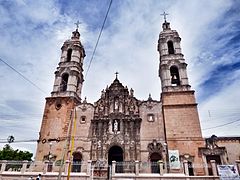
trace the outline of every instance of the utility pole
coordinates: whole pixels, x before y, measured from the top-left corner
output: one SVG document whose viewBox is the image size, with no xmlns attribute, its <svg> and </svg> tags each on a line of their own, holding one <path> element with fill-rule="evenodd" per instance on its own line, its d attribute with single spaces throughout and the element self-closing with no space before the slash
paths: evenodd
<svg viewBox="0 0 240 180">
<path fill-rule="evenodd" d="M 73 119 L 73 115 L 72 117 L 73 111 L 71 111 L 70 117 L 70 121 L 68 126 L 67 137 L 66 137 L 64 149 L 62 153 L 61 163 L 59 169 L 58 179 L 56 180 L 61 180 L 63 166 L 64 164 L 65 155 L 69 146 L 70 142 L 70 135 L 71 127 Z"/>
</svg>

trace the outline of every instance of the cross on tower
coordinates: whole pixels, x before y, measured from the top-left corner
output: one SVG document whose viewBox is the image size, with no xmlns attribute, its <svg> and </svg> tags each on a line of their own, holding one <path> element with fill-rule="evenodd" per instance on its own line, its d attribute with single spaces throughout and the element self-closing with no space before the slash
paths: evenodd
<svg viewBox="0 0 240 180">
<path fill-rule="evenodd" d="M 159 15 L 165 16 L 164 17 L 165 23 L 166 21 L 166 16 L 170 14 L 167 14 L 164 10 L 164 13 Z"/>
<path fill-rule="evenodd" d="M 119 73 L 118 72 L 114 73 L 116 74 L 116 80 L 117 78 Z"/>
<path fill-rule="evenodd" d="M 79 20 L 75 23 L 73 23 L 77 26 L 77 30 L 79 28 L 79 24 L 81 24 L 79 21 Z"/>
</svg>

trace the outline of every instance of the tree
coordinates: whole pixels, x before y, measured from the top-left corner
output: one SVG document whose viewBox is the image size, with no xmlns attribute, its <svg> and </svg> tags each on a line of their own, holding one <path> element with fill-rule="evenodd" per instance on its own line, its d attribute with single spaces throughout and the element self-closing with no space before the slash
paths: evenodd
<svg viewBox="0 0 240 180">
<path fill-rule="evenodd" d="M 10 162 L 10 163 L 7 164 L 5 170 L 9 171 L 7 170 L 11 169 L 17 171 L 19 171 L 21 169 L 22 165 L 14 162 L 15 161 L 19 161 L 26 160 L 31 161 L 33 154 L 27 151 L 22 151 L 18 149 L 14 150 L 9 144 L 6 144 L 0 152 L 0 160 L 9 160 Z M 13 162 L 14 163 L 11 163 L 12 160 Z"/>
<path fill-rule="evenodd" d="M 22 151 L 18 149 L 14 150 L 9 144 L 7 144 L 2 148 L 4 149 L 0 150 L 0 160 L 12 160 L 19 161 L 26 160 L 31 161 L 31 159 L 33 155 L 33 154 L 27 151 Z"/>
</svg>

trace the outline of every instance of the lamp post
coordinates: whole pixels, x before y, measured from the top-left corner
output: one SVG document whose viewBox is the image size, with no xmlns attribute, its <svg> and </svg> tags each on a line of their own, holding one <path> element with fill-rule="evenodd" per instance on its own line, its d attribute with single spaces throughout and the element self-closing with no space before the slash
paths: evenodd
<svg viewBox="0 0 240 180">
<path fill-rule="evenodd" d="M 49 161 L 48 168 L 48 172 L 51 172 L 52 170 L 52 161 L 51 161 L 53 156 L 52 155 L 51 150 L 52 146 L 52 142 L 49 142 L 49 147 L 48 160 Z"/>
</svg>

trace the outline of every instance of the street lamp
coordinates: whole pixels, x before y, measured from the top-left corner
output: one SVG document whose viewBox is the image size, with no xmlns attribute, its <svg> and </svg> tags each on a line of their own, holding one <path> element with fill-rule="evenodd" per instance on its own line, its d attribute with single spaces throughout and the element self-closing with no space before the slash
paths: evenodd
<svg viewBox="0 0 240 180">
<path fill-rule="evenodd" d="M 48 168 L 48 172 L 51 172 L 52 170 L 52 164 L 51 160 L 53 156 L 52 155 L 51 150 L 52 146 L 52 142 L 49 142 L 49 147 L 48 160 L 49 161 Z"/>
</svg>

